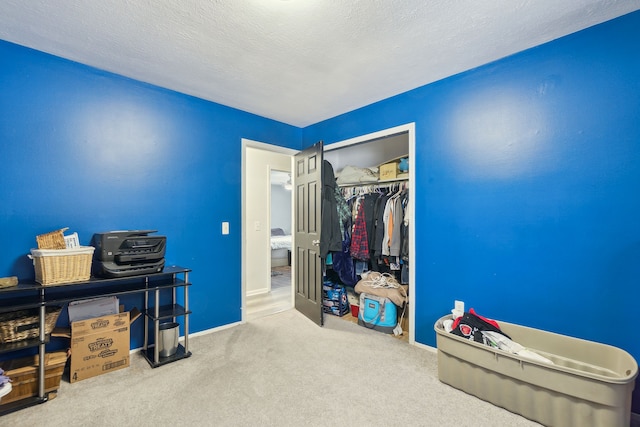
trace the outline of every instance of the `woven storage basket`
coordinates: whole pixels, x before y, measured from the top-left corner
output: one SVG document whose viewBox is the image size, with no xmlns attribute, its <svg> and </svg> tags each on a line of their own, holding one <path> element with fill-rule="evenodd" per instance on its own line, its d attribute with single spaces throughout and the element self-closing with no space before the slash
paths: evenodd
<svg viewBox="0 0 640 427">
<path fill-rule="evenodd" d="M 48 250 L 32 249 L 30 256 L 33 260 L 35 272 L 35 280 L 39 283 L 43 285 L 88 281 L 91 273 L 91 266 L 93 254 L 95 248 L 90 246 L 81 246 L 81 247 L 70 249 L 58 249 Z"/>
<path fill-rule="evenodd" d="M 2 365 L 6 375 L 10 377 L 12 381 L 12 391 L 2 398 L 2 404 L 9 403 L 38 395 L 38 376 L 39 356 L 31 356 L 22 358 L 5 361 Z M 65 351 L 49 353 L 45 354 L 45 393 L 52 392 L 58 390 L 67 359 L 67 355 Z"/>
<path fill-rule="evenodd" d="M 39 249 L 66 249 L 66 244 L 64 238 L 64 233 L 69 227 L 57 230 L 51 232 L 36 236 L 36 239 Z"/>
<path fill-rule="evenodd" d="M 40 324 L 39 308 L 34 309 L 14 311 L 0 314 L 0 343 L 9 343 L 38 337 Z M 45 333 L 50 334 L 55 326 L 59 315 L 61 311 L 61 307 L 46 307 L 45 324 Z"/>
</svg>

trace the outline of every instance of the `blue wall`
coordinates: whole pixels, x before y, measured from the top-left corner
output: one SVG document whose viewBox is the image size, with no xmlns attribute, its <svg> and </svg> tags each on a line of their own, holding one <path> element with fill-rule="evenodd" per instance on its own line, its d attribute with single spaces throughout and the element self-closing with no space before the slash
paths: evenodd
<svg viewBox="0 0 640 427">
<path fill-rule="evenodd" d="M 635 333 L 635 305 L 640 299 L 640 46 L 640 13 L 635 13 L 317 124 L 304 129 L 303 147 L 319 140 L 330 143 L 410 122 L 416 123 L 415 169 L 417 196 L 415 203 L 416 251 L 413 264 L 416 275 L 416 341 L 435 346 L 434 322 L 449 311 L 456 299 L 490 317 L 610 344 L 625 349 L 640 361 L 640 342 Z"/>
<path fill-rule="evenodd" d="M 79 233 L 82 244 L 88 244 L 93 233 L 117 229 L 156 229 L 168 239 L 166 262 L 192 268 L 190 301 L 192 331 L 199 331 L 241 320 L 241 137 L 297 148 L 301 138 L 300 129 L 206 101 L 144 84 L 12 44 L 0 41 L 0 237 L 0 276 L 16 275 L 25 280 L 33 278 L 33 268 L 25 255 L 36 245 L 35 235 L 64 227 Z M 221 221 L 230 221 L 231 235 L 221 236 Z M 132 347 L 140 346 L 141 330 L 133 340 Z M 141 298 L 126 305 L 141 304 Z"/>
</svg>

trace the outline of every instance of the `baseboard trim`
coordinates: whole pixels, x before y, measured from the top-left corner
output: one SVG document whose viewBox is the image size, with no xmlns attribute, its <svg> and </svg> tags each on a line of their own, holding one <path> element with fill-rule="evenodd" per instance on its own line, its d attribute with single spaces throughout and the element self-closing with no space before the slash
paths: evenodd
<svg viewBox="0 0 640 427">
<path fill-rule="evenodd" d="M 411 344 L 413 345 L 420 348 L 428 351 L 433 353 L 437 353 L 437 348 L 424 344 L 415 341 Z"/>
<path fill-rule="evenodd" d="M 217 327 L 201 331 L 194 333 L 190 333 L 189 336 L 191 338 L 209 334 L 231 328 L 242 324 L 244 322 L 238 321 L 240 322 L 235 322 L 227 324 Z"/>
<path fill-rule="evenodd" d="M 216 332 L 231 328 L 239 325 L 244 322 L 235 322 L 232 323 L 194 333 L 190 333 L 189 336 L 190 339 L 196 337 L 210 334 Z M 131 349 L 129 354 L 133 354 L 141 351 L 144 349 L 140 346 L 139 348 Z M 184 342 L 184 336 L 180 336 L 179 338 L 181 342 Z"/>
<path fill-rule="evenodd" d="M 259 289 L 245 292 L 247 297 L 258 295 L 261 294 L 266 294 L 269 292 L 269 288 L 263 288 Z"/>
</svg>

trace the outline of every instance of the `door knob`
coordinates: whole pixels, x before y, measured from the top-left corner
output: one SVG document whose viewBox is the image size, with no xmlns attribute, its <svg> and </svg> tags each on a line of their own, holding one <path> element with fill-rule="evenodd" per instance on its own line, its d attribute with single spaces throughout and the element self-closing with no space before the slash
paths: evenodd
<svg viewBox="0 0 640 427">
<path fill-rule="evenodd" d="M 316 246 L 319 246 L 320 242 L 320 240 L 312 240 L 312 244 Z"/>
</svg>

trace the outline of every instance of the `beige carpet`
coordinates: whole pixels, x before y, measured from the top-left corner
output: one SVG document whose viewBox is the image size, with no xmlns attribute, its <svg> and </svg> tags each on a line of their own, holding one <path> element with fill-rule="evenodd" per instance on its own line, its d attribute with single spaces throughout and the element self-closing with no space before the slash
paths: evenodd
<svg viewBox="0 0 640 427">
<path fill-rule="evenodd" d="M 533 426 L 537 424 L 443 384 L 437 378 L 436 353 L 327 315 L 325 327 L 320 328 L 293 309 L 250 322 L 189 339 L 193 357 L 154 369 L 138 354 L 132 354 L 132 364 L 129 368 L 72 384 L 63 381 L 57 399 L 1 417 L 0 425 L 16 427 L 131 426 L 350 426 L 449 426 L 453 427 L 514 426 Z"/>
</svg>

